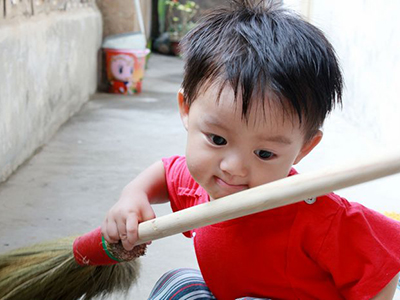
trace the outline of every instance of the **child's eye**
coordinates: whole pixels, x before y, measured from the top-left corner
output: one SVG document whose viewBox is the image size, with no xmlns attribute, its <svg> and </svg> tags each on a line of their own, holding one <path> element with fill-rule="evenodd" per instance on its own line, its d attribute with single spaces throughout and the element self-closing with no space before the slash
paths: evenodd
<svg viewBox="0 0 400 300">
<path fill-rule="evenodd" d="M 264 150 L 256 150 L 254 153 L 261 159 L 266 160 L 271 158 L 275 155 L 272 152 Z"/>
<path fill-rule="evenodd" d="M 214 144 L 218 146 L 226 145 L 227 143 L 227 141 L 222 137 L 217 135 L 211 134 L 210 133 L 209 138 L 213 144 Z"/>
</svg>

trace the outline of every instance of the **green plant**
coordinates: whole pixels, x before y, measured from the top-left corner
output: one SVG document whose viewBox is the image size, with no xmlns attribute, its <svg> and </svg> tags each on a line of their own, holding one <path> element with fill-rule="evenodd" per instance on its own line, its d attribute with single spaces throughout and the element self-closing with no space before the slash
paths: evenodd
<svg viewBox="0 0 400 300">
<path fill-rule="evenodd" d="M 178 41 L 195 25 L 194 18 L 198 12 L 199 6 L 193 1 L 185 1 L 184 3 L 177 0 L 166 0 L 165 4 L 167 8 L 167 32 L 169 33 L 171 41 Z"/>
</svg>

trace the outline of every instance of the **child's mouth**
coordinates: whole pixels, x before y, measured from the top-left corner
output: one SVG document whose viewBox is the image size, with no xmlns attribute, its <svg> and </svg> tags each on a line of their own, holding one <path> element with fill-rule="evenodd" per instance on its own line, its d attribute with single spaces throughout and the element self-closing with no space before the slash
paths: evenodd
<svg viewBox="0 0 400 300">
<path fill-rule="evenodd" d="M 249 188 L 248 185 L 242 184 L 231 184 L 226 182 L 220 178 L 216 176 L 214 176 L 215 180 L 217 184 L 224 192 L 228 194 L 232 194 L 240 191 L 245 190 Z"/>
</svg>

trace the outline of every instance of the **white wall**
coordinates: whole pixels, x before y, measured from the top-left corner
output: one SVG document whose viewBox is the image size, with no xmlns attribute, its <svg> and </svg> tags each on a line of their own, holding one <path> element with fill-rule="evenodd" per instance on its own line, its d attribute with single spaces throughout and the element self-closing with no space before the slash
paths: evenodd
<svg viewBox="0 0 400 300">
<path fill-rule="evenodd" d="M 368 161 L 371 156 L 380 156 L 392 151 L 400 151 L 400 97 L 397 89 L 400 84 L 400 18 L 397 14 L 400 10 L 400 1 L 396 0 L 381 1 L 365 0 L 353 0 L 349 1 L 341 0 L 285 0 L 285 3 L 304 15 L 314 24 L 323 30 L 335 48 L 344 74 L 345 84 L 343 110 L 336 109 L 332 115 L 326 120 L 324 128 L 324 137 L 320 145 L 295 168 L 301 172 L 324 168 L 336 165 L 351 164 L 356 160 Z M 400 182 L 400 174 L 338 191 L 339 195 L 346 197 L 350 201 L 356 201 L 368 207 L 382 212 L 387 211 L 400 212 L 400 203 L 397 188 Z"/>
<path fill-rule="evenodd" d="M 285 3 L 307 16 L 310 21 L 325 32 L 337 52 L 345 77 L 344 107 L 342 112 L 335 112 L 343 115 L 346 120 L 358 128 L 359 134 L 364 135 L 380 146 L 395 147 L 400 147 L 400 97 L 397 89 L 400 84 L 400 1 L 396 0 L 381 1 L 369 0 L 338 0 L 334 1 L 326 0 L 286 0 Z"/>
<path fill-rule="evenodd" d="M 84 9 L 59 12 L 53 12 L 28 18 L 18 18 L 11 20 L 0 20 L 0 176 L 0 182 L 4 180 L 21 164 L 51 137 L 64 122 L 82 106 L 96 90 L 97 84 L 97 57 L 101 42 L 102 23 L 99 11 L 92 6 Z"/>
</svg>

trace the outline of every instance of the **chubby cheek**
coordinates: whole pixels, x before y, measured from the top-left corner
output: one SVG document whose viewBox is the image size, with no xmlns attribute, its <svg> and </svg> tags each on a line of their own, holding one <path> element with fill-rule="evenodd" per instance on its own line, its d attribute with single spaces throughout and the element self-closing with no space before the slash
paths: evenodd
<svg viewBox="0 0 400 300">
<path fill-rule="evenodd" d="M 289 157 L 285 156 L 286 157 L 280 157 L 278 160 L 264 163 L 257 163 L 253 164 L 251 169 L 250 176 L 250 187 L 254 187 L 281 179 L 287 177 L 292 167 L 292 163 L 294 159 L 290 156 Z"/>
<path fill-rule="evenodd" d="M 275 168 L 272 166 L 268 166 L 257 170 L 253 169 L 253 171 L 251 175 L 250 186 L 251 188 L 254 187 L 275 181 L 286 177 L 289 173 L 291 168 L 289 167 L 285 168 L 279 167 L 281 168 Z"/>
<path fill-rule="evenodd" d="M 213 158 L 215 159 L 210 151 L 206 151 L 208 150 L 201 137 L 197 136 L 188 137 L 186 152 L 186 159 L 188 168 L 191 174 L 195 181 L 204 187 L 212 173 Z"/>
<path fill-rule="evenodd" d="M 200 184 L 201 185 L 203 185 L 204 169 L 203 171 L 202 165 L 198 160 L 190 159 L 193 157 L 189 156 L 186 156 L 187 165 L 190 173 L 196 182 Z"/>
</svg>

